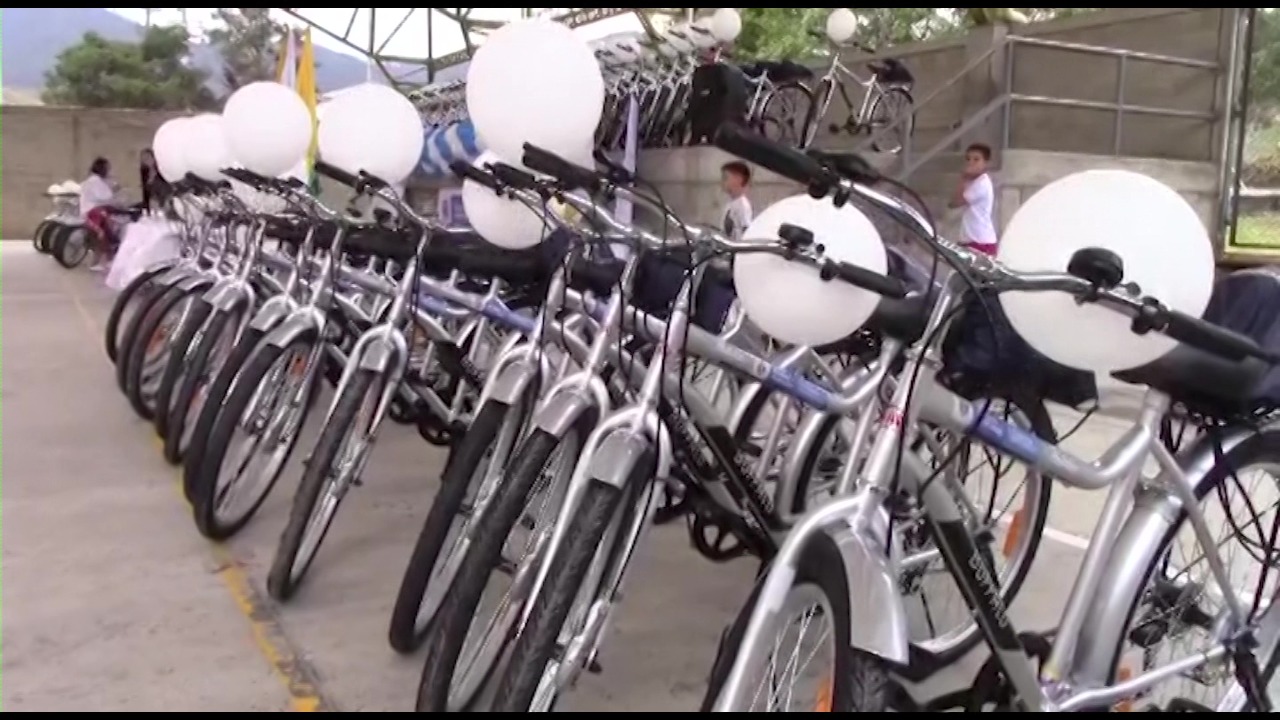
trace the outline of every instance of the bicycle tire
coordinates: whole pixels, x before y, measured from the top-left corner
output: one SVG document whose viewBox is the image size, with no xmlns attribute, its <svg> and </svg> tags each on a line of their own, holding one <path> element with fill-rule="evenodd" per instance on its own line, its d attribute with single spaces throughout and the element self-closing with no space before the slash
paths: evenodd
<svg viewBox="0 0 1280 720">
<path fill-rule="evenodd" d="M 564 532 L 561 545 L 549 561 L 545 582 L 534 597 L 523 631 L 516 638 L 507 668 L 498 683 L 492 712 L 529 712 L 548 662 L 555 656 L 559 638 L 571 611 L 582 592 L 592 565 L 604 546 L 606 533 L 624 494 L 622 489 L 592 479 L 587 485 Z M 641 472 L 648 470 L 647 462 Z"/>
<path fill-rule="evenodd" d="M 897 86 L 882 90 L 880 95 L 876 97 L 869 109 L 868 118 L 874 117 L 878 109 L 885 105 L 886 98 L 894 97 L 899 98 L 903 101 L 905 110 L 908 116 L 905 122 L 905 132 L 903 136 L 904 142 L 894 149 L 885 149 L 879 141 L 873 140 L 872 147 L 875 151 L 885 153 L 898 153 L 907 139 L 914 133 L 914 101 L 910 92 Z M 892 123 L 898 121 L 898 114 L 890 114 L 887 122 Z"/>
<path fill-rule="evenodd" d="M 765 100 L 755 121 L 757 131 L 769 139 L 785 143 L 790 142 L 797 147 L 802 147 L 810 129 L 810 125 L 819 120 L 811 117 L 815 104 L 815 98 L 812 89 L 797 80 L 778 84 Z M 785 117 L 780 119 L 771 115 L 771 108 L 779 98 L 783 97 L 783 92 L 791 92 L 804 97 L 804 106 L 793 108 L 793 113 L 782 113 Z M 780 126 L 784 120 L 789 123 L 796 137 L 789 138 L 776 132 L 770 132 L 769 120 Z"/>
<path fill-rule="evenodd" d="M 45 237 L 56 225 L 55 221 L 48 219 L 44 219 L 38 224 L 32 234 L 32 242 L 35 250 L 42 254 L 47 253 L 47 245 Z"/>
<path fill-rule="evenodd" d="M 261 331 L 251 327 L 246 329 L 227 359 L 219 368 L 207 391 L 205 400 L 196 419 L 193 435 L 193 443 L 183 458 L 183 484 L 184 494 L 188 502 L 195 503 L 198 496 L 192 491 L 199 484 L 195 481 L 200 472 L 203 456 L 212 436 L 214 424 L 236 377 L 243 368 L 265 334 Z"/>
<path fill-rule="evenodd" d="M 156 342 L 155 335 L 170 312 L 181 302 L 189 297 L 190 293 L 179 288 L 170 288 L 153 303 L 142 317 L 131 340 L 128 351 L 125 356 L 125 362 L 118 364 L 118 379 L 126 397 L 136 414 L 143 419 L 149 421 L 153 419 L 153 409 L 145 403 L 141 393 L 141 381 L 151 343 Z M 158 342 L 168 342 L 166 337 Z"/>
<path fill-rule="evenodd" d="M 285 458 L 268 481 L 263 483 L 260 493 L 241 515 L 228 522 L 218 516 L 214 495 L 230 443 L 244 413 L 254 399 L 258 390 L 276 364 L 296 346 L 313 346 L 319 337 L 313 332 L 307 332 L 297 338 L 286 348 L 258 341 L 249 347 L 243 366 L 238 372 L 230 371 L 220 377 L 230 387 L 224 404 L 211 404 L 213 395 L 206 399 L 206 407 L 212 408 L 211 429 L 207 441 L 198 457 L 198 468 L 192 475 L 193 484 L 190 490 L 197 528 L 202 535 L 212 540 L 221 541 L 232 537 L 249 523 L 274 488 L 301 435 L 300 431 L 294 433 L 285 452 Z M 301 409 L 302 415 L 297 424 L 299 429 L 304 425 L 312 407 L 311 399 L 315 396 L 314 387 L 306 389 L 308 400 Z"/>
<path fill-rule="evenodd" d="M 206 321 L 213 311 L 213 306 L 202 297 L 203 293 L 198 297 L 194 298 L 171 344 L 171 350 L 157 389 L 154 402 L 153 426 L 158 437 L 165 439 L 168 434 L 173 407 L 172 403 L 174 391 L 188 369 L 189 362 L 188 357 L 193 350 L 197 335 L 204 329 Z M 176 464 L 174 460 L 169 461 Z"/>
<path fill-rule="evenodd" d="M 217 375 L 217 368 L 209 368 L 210 363 L 214 361 L 213 352 L 228 330 L 234 331 L 241 314 L 218 309 L 212 312 L 205 322 L 204 333 L 199 342 L 188 354 L 186 369 L 172 393 L 172 401 L 164 439 L 163 453 L 166 460 L 175 465 L 179 464 L 191 445 L 184 445 L 184 439 L 196 444 L 196 435 L 187 436 L 188 423 L 191 418 L 192 407 L 202 387 L 207 388 L 210 374 Z M 197 416 L 202 408 L 194 408 Z M 207 394 L 201 403 L 207 399 Z"/>
<path fill-rule="evenodd" d="M 118 362 L 120 345 L 127 323 L 123 322 L 128 309 L 148 296 L 138 294 L 151 286 L 152 281 L 162 273 L 168 270 L 170 266 L 145 271 L 135 277 L 117 296 L 108 317 L 104 330 L 104 342 L 107 355 L 113 363 Z"/>
<path fill-rule="evenodd" d="M 499 441 L 503 424 L 512 407 L 507 404 L 489 400 L 481 408 L 464 438 L 458 445 L 440 478 L 440 485 L 416 542 L 399 588 L 391 616 L 388 635 L 390 646 L 399 653 L 410 653 L 422 646 L 431 622 L 419 623 L 428 588 L 455 519 L 466 511 L 463 507 L 473 482 L 482 478 L 478 477 L 486 455 Z M 428 614 L 433 618 L 439 605 Z"/>
<path fill-rule="evenodd" d="M 298 565 L 298 556 L 321 494 L 329 480 L 328 470 L 355 427 L 357 415 L 368 394 L 374 390 L 381 392 L 384 380 L 373 370 L 360 370 L 352 375 L 348 384 L 334 401 L 333 410 L 324 427 L 308 460 L 299 486 L 295 494 L 288 521 L 282 534 L 268 575 L 267 588 L 271 598 L 283 602 L 292 598 L 307 575 L 336 516 L 337 506 L 321 526 L 315 549 Z"/>
<path fill-rule="evenodd" d="M 90 253 L 90 240 L 88 236 L 89 230 L 84 226 L 65 226 L 65 232 L 59 235 L 53 254 L 55 261 L 65 269 L 74 269 L 83 263 Z M 83 240 L 78 246 L 68 247 L 71 240 L 78 234 L 83 236 Z"/>
<path fill-rule="evenodd" d="M 537 428 L 520 442 L 486 511 L 478 520 L 470 546 L 459 567 L 450 591 L 442 603 L 424 644 L 427 650 L 415 706 L 417 712 L 437 712 L 460 711 L 449 703 L 455 673 L 473 620 L 491 576 L 501 561 L 504 545 L 521 516 L 539 480 L 560 446 L 571 440 L 581 444 L 594 424 L 594 418 L 584 418 L 561 439 Z M 466 708 L 475 698 L 467 696 L 459 705 Z"/>
<path fill-rule="evenodd" d="M 850 638 L 849 587 L 840 550 L 828 534 L 821 532 L 814 534 L 797 559 L 796 574 L 791 586 L 813 585 L 827 600 L 833 614 L 831 635 L 834 640 L 834 657 L 830 698 L 832 712 L 885 712 L 891 708 L 893 698 L 892 683 L 884 661 L 873 656 L 855 651 L 844 638 Z M 723 637 L 711 670 L 700 712 L 710 712 L 717 701 L 740 650 L 742 640 L 758 599 L 763 580 L 758 580 L 755 588 Z"/>
</svg>

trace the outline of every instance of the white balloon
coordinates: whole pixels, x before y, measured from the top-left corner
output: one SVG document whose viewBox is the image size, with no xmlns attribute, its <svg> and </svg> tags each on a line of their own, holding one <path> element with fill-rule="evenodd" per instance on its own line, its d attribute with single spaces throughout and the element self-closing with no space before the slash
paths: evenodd
<svg viewBox="0 0 1280 720">
<path fill-rule="evenodd" d="M 734 41 L 742 31 L 742 18 L 735 8 L 720 8 L 713 13 L 710 19 L 710 26 L 713 34 L 720 43 L 729 43 Z"/>
<path fill-rule="evenodd" d="M 462 187 L 462 199 L 467 218 L 474 230 L 487 241 L 502 248 L 515 250 L 529 248 L 539 244 L 549 231 L 541 217 L 521 201 L 498 195 L 488 188 L 470 180 L 464 180 Z M 483 167 L 486 163 L 505 162 L 494 152 L 484 152 L 475 162 L 476 167 Z M 515 163 L 506 162 L 514 167 L 520 167 Z"/>
<path fill-rule="evenodd" d="M 694 22 L 688 34 L 689 34 L 695 46 L 701 49 L 708 49 L 713 47 L 719 42 L 714 33 L 711 27 L 712 23 L 710 18 L 703 18 Z"/>
<path fill-rule="evenodd" d="M 206 113 L 190 119 L 185 129 L 186 141 L 186 162 L 188 171 L 205 180 L 216 181 L 223 179 L 222 170 L 235 164 L 225 136 L 222 116 L 216 114 Z"/>
<path fill-rule="evenodd" d="M 246 169 L 267 177 L 275 177 L 290 171 L 306 157 L 313 135 L 313 123 L 310 111 L 297 93 L 280 83 L 264 81 L 251 83 L 239 89 L 228 98 L 223 113 L 224 131 L 232 156 Z"/>
<path fill-rule="evenodd" d="M 827 36 L 834 44 L 842 44 L 848 42 L 857 31 L 859 23 L 857 16 L 849 8 L 837 8 L 827 18 L 825 30 Z"/>
<path fill-rule="evenodd" d="M 412 103 L 402 94 L 387 86 L 369 83 L 354 87 L 327 104 L 323 123 L 318 124 L 319 155 L 328 163 L 353 174 L 363 171 L 389 183 L 401 183 L 412 173 L 421 158 L 424 141 L 424 130 L 422 121 Z"/>
<path fill-rule="evenodd" d="M 599 66 L 591 50 L 581 38 L 564 25 L 540 18 L 506 25 L 495 32 L 478 49 L 468 68 L 466 91 L 467 108 L 483 146 L 496 152 L 499 156 L 517 159 L 523 157 L 523 146 L 526 142 L 557 153 L 573 152 L 594 135 L 602 113 L 606 90 Z"/>
<path fill-rule="evenodd" d="M 168 120 L 157 129 L 152 142 L 152 149 L 160 175 L 168 182 L 176 182 L 184 179 L 189 171 L 187 160 L 187 124 L 191 122 L 190 117 L 180 117 Z"/>
<path fill-rule="evenodd" d="M 1094 170 L 1069 175 L 1046 186 L 1018 208 L 999 243 L 998 259 L 1012 269 L 1025 272 L 1044 271 L 1065 272 L 1074 253 L 1085 247 L 1110 249 L 1123 260 L 1125 282 L 1136 282 L 1143 294 L 1154 297 L 1173 309 L 1199 317 L 1208 305 L 1214 282 L 1214 253 L 1208 234 L 1195 211 L 1176 191 L 1147 176 L 1123 170 Z M 1079 305 L 1069 294 L 1054 292 L 1008 292 L 1000 295 L 1000 302 L 1015 330 L 1036 350 L 1065 366 L 1102 373 L 1137 367 L 1161 357 L 1177 343 L 1155 332 L 1139 336 L 1131 332 L 1131 318 L 1092 304 Z"/>
<path fill-rule="evenodd" d="M 767 253 L 743 253 L 734 258 L 734 282 L 743 310 L 762 331 L 780 340 L 798 345 L 821 345 L 841 339 L 859 329 L 873 313 L 880 299 L 876 294 L 837 280 L 823 281 L 816 268 Z M 887 269 L 886 251 L 880 236 L 872 222 L 858 209 L 850 205 L 838 209 L 827 199 L 815 199 L 806 194 L 788 197 L 766 208 L 745 231 L 744 240 L 765 243 L 778 241 L 778 231 L 783 224 L 797 225 L 813 232 L 814 243 L 824 245 L 826 258 L 882 273 Z"/>
</svg>

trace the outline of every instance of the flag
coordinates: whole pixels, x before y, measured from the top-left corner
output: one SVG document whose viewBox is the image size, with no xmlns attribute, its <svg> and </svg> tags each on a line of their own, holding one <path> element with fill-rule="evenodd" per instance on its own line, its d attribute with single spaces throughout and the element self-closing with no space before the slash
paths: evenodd
<svg viewBox="0 0 1280 720">
<path fill-rule="evenodd" d="M 319 194 L 318 177 L 314 169 L 314 162 L 316 155 L 316 137 L 315 133 L 317 96 L 315 78 L 314 50 L 311 41 L 310 29 L 306 30 L 301 39 L 301 52 L 299 52 L 299 39 L 295 34 L 293 28 L 288 28 L 285 35 L 277 75 L 278 81 L 298 93 L 311 114 L 312 126 L 311 142 L 307 154 L 288 175 L 305 181 L 313 194 Z"/>
<path fill-rule="evenodd" d="M 316 84 L 316 65 L 311 30 L 309 26 L 303 33 L 301 54 L 296 75 L 296 89 L 302 98 L 311 115 L 312 128 L 311 141 L 306 161 L 306 179 L 313 195 L 320 195 L 319 177 L 315 169 L 315 162 L 318 155 L 317 127 L 318 123 L 317 113 L 318 95 Z"/>
</svg>

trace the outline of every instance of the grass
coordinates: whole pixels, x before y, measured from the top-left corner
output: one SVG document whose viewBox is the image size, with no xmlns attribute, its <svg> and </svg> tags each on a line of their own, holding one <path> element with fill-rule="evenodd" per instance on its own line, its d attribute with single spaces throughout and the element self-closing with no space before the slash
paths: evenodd
<svg viewBox="0 0 1280 720">
<path fill-rule="evenodd" d="M 1231 249 L 1244 250 L 1256 248 L 1269 251 L 1280 250 L 1280 211 L 1242 216 L 1238 220 L 1235 239 Z"/>
</svg>

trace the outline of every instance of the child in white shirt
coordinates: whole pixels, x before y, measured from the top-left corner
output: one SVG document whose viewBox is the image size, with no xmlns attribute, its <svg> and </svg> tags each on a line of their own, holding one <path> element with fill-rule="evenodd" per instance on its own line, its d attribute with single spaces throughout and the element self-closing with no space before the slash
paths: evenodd
<svg viewBox="0 0 1280 720">
<path fill-rule="evenodd" d="M 992 256 L 996 254 L 998 239 L 993 220 L 994 202 L 994 188 L 987 170 L 991 156 L 990 146 L 975 142 L 966 149 L 964 172 L 949 205 L 953 208 L 963 208 L 960 241 L 971 248 Z"/>
<path fill-rule="evenodd" d="M 738 161 L 730 161 L 721 167 L 722 187 L 729 199 L 722 216 L 722 230 L 731 240 L 741 240 L 744 232 L 753 219 L 753 209 L 747 195 L 751 177 L 751 170 L 745 163 Z"/>
</svg>

